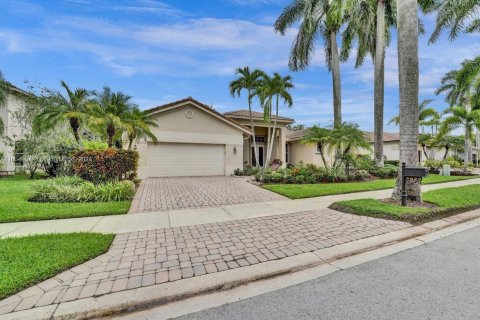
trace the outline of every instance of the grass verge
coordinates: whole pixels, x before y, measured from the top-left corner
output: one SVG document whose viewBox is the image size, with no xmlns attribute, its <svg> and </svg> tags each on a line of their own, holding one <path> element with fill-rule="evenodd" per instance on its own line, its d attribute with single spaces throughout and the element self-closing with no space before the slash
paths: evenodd
<svg viewBox="0 0 480 320">
<path fill-rule="evenodd" d="M 436 219 L 453 214 L 470 210 L 480 207 L 480 185 L 470 185 L 461 187 L 449 188 L 434 190 L 423 193 L 423 201 L 427 202 L 436 206 L 435 208 L 415 207 L 403 207 L 399 205 L 387 203 L 374 199 L 363 199 L 335 202 L 329 207 L 332 209 L 353 214 L 367 216 L 406 221 L 414 223 L 418 223 Z"/>
<path fill-rule="evenodd" d="M 297 199 L 340 194 L 352 193 L 356 192 L 380 190 L 393 188 L 395 183 L 395 179 L 381 179 L 379 180 L 375 180 L 363 182 L 328 183 L 316 184 L 266 184 L 261 187 L 292 199 Z M 435 184 L 455 181 L 466 180 L 474 178 L 479 178 L 479 176 L 451 176 L 429 175 L 427 178 L 423 179 L 423 184 Z"/>
<path fill-rule="evenodd" d="M 4 298 L 49 278 L 54 276 L 63 271 L 82 263 L 108 251 L 114 235 L 109 235 L 90 233 L 73 233 L 69 234 L 59 234 L 39 235 L 17 238 L 8 238 L 0 240 L 0 299 Z"/>
<path fill-rule="evenodd" d="M 109 215 L 126 214 L 130 207 L 131 201 L 111 202 L 66 203 L 41 203 L 29 202 L 28 199 L 33 195 L 32 186 L 40 180 L 36 179 L 30 180 L 24 175 L 14 175 L 16 176 L 5 177 L 0 179 L 0 223 L 26 221 L 73 218 L 82 217 Z"/>
</svg>

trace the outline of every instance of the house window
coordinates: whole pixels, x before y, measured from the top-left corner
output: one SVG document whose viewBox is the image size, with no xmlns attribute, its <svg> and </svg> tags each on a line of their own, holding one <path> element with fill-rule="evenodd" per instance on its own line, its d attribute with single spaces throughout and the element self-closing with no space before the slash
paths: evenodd
<svg viewBox="0 0 480 320">
<path fill-rule="evenodd" d="M 285 160 L 287 164 L 288 162 L 289 164 L 289 146 L 287 143 L 285 146 L 286 156 Z"/>
<path fill-rule="evenodd" d="M 322 145 L 319 143 L 317 143 L 316 146 L 316 153 L 321 153 L 321 149 Z"/>
<path fill-rule="evenodd" d="M 418 161 L 421 165 L 422 161 L 422 153 L 419 149 L 418 151 Z"/>
<path fill-rule="evenodd" d="M 255 139 L 256 142 L 264 143 L 265 141 L 265 136 L 256 136 Z"/>
</svg>

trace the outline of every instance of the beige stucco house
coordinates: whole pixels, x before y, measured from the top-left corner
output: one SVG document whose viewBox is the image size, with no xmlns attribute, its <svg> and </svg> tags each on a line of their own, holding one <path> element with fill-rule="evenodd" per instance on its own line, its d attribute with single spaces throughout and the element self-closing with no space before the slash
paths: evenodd
<svg viewBox="0 0 480 320">
<path fill-rule="evenodd" d="M 296 131 L 287 131 L 286 136 L 287 146 L 287 150 L 290 150 L 291 155 L 288 163 L 293 164 L 298 164 L 301 160 L 305 163 L 311 163 L 316 165 L 323 166 L 323 162 L 320 155 L 318 148 L 315 144 L 302 144 L 301 141 L 303 137 L 309 128 Z M 399 161 L 399 153 L 400 137 L 399 133 L 394 133 L 384 132 L 384 159 Z M 429 159 L 442 160 L 445 153 L 445 149 L 441 149 L 427 148 L 426 151 Z M 357 150 L 356 154 L 372 154 L 374 139 L 373 132 L 365 132 L 365 133 L 371 144 L 371 150 Z M 419 163 L 423 163 L 427 158 L 424 153 L 421 145 L 419 143 L 418 148 L 418 158 Z M 328 164 L 332 165 L 334 158 L 333 153 L 328 153 L 328 145 L 325 149 L 325 156 Z M 473 149 L 473 161 L 476 163 L 479 148 L 475 145 Z M 452 150 L 448 154 L 450 155 L 456 151 Z"/>
<path fill-rule="evenodd" d="M 4 159 L 0 161 L 0 175 L 13 174 L 16 169 L 14 147 L 8 144 L 5 137 L 15 140 L 21 139 L 23 135 L 23 132 L 13 116 L 15 111 L 19 110 L 25 103 L 26 99 L 30 94 L 10 84 L 8 84 L 8 90 L 6 103 L 0 109 L 0 118 L 2 119 L 4 126 L 4 132 L 2 136 L 0 136 L 0 150 L 4 155 Z"/>
<path fill-rule="evenodd" d="M 153 116 L 158 127 L 151 129 L 158 141 L 145 140 L 137 143 L 135 146 L 140 155 L 139 174 L 141 178 L 152 176 L 195 176 L 228 175 L 233 174 L 235 169 L 254 165 L 252 134 L 249 124 L 250 122 L 247 110 L 241 110 L 233 111 L 222 114 L 190 97 L 185 99 L 174 102 L 147 110 Z M 285 125 L 294 123 L 293 119 L 278 117 L 277 121 L 276 138 L 272 153 L 272 159 L 280 159 L 285 165 L 286 149 Z M 254 112 L 254 116 L 257 146 L 261 158 L 259 159 L 260 165 L 264 164 L 266 157 L 266 146 L 268 138 L 268 131 L 261 113 Z"/>
</svg>

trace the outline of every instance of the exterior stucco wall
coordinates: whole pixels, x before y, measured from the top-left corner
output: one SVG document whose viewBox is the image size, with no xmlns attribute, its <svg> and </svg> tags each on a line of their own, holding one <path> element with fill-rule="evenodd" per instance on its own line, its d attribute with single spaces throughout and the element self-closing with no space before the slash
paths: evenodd
<svg viewBox="0 0 480 320">
<path fill-rule="evenodd" d="M 20 97 L 15 94 L 9 94 L 7 98 L 7 102 L 0 111 L 0 116 L 4 124 L 4 136 L 8 137 L 14 140 L 22 139 L 23 133 L 20 127 L 13 117 L 13 113 L 18 110 L 24 105 L 24 101 Z M 14 148 L 7 145 L 5 139 L 2 137 L 0 137 L 0 149 L 4 154 L 4 160 L 0 162 L 0 171 L 4 171 L 15 172 Z"/>
<path fill-rule="evenodd" d="M 240 129 L 236 128 L 213 115 L 192 105 L 185 105 L 174 109 L 158 113 L 155 120 L 159 127 L 151 129 L 157 138 L 158 142 L 181 143 L 216 144 L 225 145 L 225 171 L 226 175 L 232 175 L 235 169 L 243 167 L 244 151 L 244 133 Z M 139 174 L 140 178 L 148 177 L 148 145 L 146 140 L 136 144 L 140 156 L 139 165 Z M 236 152 L 233 151 L 236 147 Z"/>
</svg>

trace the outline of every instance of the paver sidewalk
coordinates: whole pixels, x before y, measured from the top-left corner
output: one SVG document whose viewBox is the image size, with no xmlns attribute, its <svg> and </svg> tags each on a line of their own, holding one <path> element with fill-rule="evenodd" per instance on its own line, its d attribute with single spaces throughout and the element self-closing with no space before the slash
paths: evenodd
<svg viewBox="0 0 480 320">
<path fill-rule="evenodd" d="M 198 225 L 121 234 L 117 235 L 108 253 L 8 298 L 0 302 L 0 315 L 39 307 L 55 306 L 59 303 L 104 295 L 114 292 L 126 291 L 141 287 L 180 280 L 281 259 L 409 227 L 408 223 L 356 216 L 327 209 L 316 211 Z"/>
<path fill-rule="evenodd" d="M 0 224 L 0 237 L 23 236 L 33 234 L 79 232 L 123 233 L 174 227 L 180 227 L 201 224 L 230 221 L 241 219 L 288 214 L 326 208 L 334 202 L 338 201 L 365 198 L 373 198 L 377 199 L 386 198 L 391 195 L 391 190 L 380 190 L 378 191 L 362 192 L 295 200 L 288 200 L 227 206 L 212 208 L 191 209 L 160 212 L 150 212 L 133 214 L 97 217 L 91 217 L 70 219 L 52 220 Z M 480 179 L 467 180 L 422 186 L 422 190 L 426 191 L 450 187 L 456 187 L 480 183 Z"/>
</svg>

